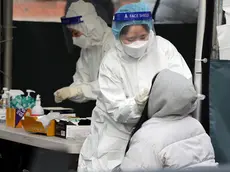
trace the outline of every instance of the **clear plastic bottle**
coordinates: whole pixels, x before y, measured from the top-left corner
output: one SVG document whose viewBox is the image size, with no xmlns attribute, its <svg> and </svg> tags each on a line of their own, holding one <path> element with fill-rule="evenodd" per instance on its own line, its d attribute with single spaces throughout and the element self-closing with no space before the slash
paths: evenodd
<svg viewBox="0 0 230 172">
<path fill-rule="evenodd" d="M 8 99 L 8 95 L 6 91 L 2 96 L 2 102 L 3 100 L 2 109 L 6 109 L 7 107 Z"/>
<path fill-rule="evenodd" d="M 4 87 L 3 89 L 2 100 L 2 109 L 6 109 L 7 103 L 8 93 L 7 95 L 8 88 Z"/>
<path fill-rule="evenodd" d="M 0 109 L 0 123 L 5 123 L 6 119 L 6 110 L 8 106 L 8 101 L 9 103 L 8 99 L 9 101 L 9 93 L 8 89 L 4 87 L 3 90 L 4 92 L 2 96 L 2 109 Z"/>
</svg>

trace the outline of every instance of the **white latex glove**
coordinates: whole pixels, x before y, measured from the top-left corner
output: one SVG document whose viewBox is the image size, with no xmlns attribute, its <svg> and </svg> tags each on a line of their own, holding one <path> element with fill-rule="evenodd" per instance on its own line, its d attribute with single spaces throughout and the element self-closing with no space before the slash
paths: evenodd
<svg viewBox="0 0 230 172">
<path fill-rule="evenodd" d="M 145 105 L 146 102 L 149 96 L 149 90 L 147 89 L 143 89 L 139 94 L 135 96 L 135 100 L 138 105 Z"/>
<path fill-rule="evenodd" d="M 59 103 L 63 101 L 64 100 L 74 97 L 78 96 L 82 96 L 83 94 L 82 90 L 80 89 L 82 88 L 76 87 L 65 87 L 63 88 L 62 88 L 58 90 L 54 93 L 55 101 L 57 103 Z"/>
</svg>

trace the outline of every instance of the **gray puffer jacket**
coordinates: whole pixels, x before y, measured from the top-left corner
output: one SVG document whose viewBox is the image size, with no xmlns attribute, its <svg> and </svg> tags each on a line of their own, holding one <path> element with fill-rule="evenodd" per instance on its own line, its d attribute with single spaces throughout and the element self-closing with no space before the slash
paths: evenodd
<svg viewBox="0 0 230 172">
<path fill-rule="evenodd" d="M 191 112 L 195 110 L 197 103 L 197 94 L 191 81 L 179 74 L 166 69 L 160 72 L 157 76 L 154 83 L 149 97 L 148 108 L 148 114 L 149 120 L 145 122 L 142 126 L 133 136 L 131 140 L 129 149 L 120 167 L 120 171 L 149 171 L 162 168 L 166 168 L 185 169 L 193 167 L 206 166 L 217 166 L 213 148 L 210 138 L 206 133 L 200 122 L 190 116 Z"/>
</svg>

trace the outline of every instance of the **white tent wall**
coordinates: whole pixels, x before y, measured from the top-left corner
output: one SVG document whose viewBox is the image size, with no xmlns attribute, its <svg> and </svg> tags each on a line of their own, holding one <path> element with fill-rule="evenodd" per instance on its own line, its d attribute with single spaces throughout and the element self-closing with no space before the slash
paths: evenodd
<svg viewBox="0 0 230 172">
<path fill-rule="evenodd" d="M 179 23 L 177 24 L 186 23 L 196 23 L 197 21 L 198 12 L 199 0 L 161 0 L 160 3 L 159 8 L 156 15 L 156 24 L 166 24 L 173 23 L 171 24 Z M 114 3 L 116 8 L 117 7 L 118 7 L 127 3 L 138 2 L 140 1 L 138 0 L 112 0 Z M 153 9 L 157 1 L 158 0 L 139 0 L 146 3 L 149 5 L 150 9 Z"/>
<path fill-rule="evenodd" d="M 174 23 L 172 24 L 179 23 L 177 24 L 186 23 L 196 23 L 197 21 L 198 12 L 199 0 L 161 0 L 160 3 L 158 11 L 157 9 L 156 18 L 156 24 L 165 24 Z M 141 0 L 141 1 L 146 3 L 149 4 L 150 8 L 153 9 L 155 5 L 157 0 Z"/>
<path fill-rule="evenodd" d="M 222 60 L 230 60 L 230 55 L 229 57 L 230 51 L 230 42 L 229 38 L 230 34 L 230 0 L 223 0 L 223 2 L 222 4 L 218 4 L 223 8 L 220 8 L 220 9 L 222 13 L 222 9 L 225 13 L 225 18 L 226 24 L 219 23 L 216 27 L 217 33 L 217 38 L 216 38 L 218 42 L 219 50 L 219 59 Z M 220 16 L 223 17 L 223 15 Z"/>
<path fill-rule="evenodd" d="M 225 12 L 226 24 L 230 24 L 230 0 L 223 0 L 223 9 Z"/>
</svg>

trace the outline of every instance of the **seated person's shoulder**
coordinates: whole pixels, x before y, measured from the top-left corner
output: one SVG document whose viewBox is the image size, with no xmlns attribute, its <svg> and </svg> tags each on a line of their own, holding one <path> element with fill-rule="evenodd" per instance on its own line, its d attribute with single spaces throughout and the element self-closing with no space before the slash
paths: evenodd
<svg viewBox="0 0 230 172">
<path fill-rule="evenodd" d="M 174 122 L 171 123 L 174 125 L 170 125 L 170 130 L 175 134 L 175 138 L 179 139 L 177 140 L 179 141 L 181 139 L 186 139 L 190 137 L 195 137 L 202 134 L 206 134 L 206 132 L 200 122 L 191 116 L 188 116 L 184 118 Z M 174 128 L 175 130 L 172 129 Z"/>
<path fill-rule="evenodd" d="M 172 125 L 169 125 L 168 130 L 164 130 L 164 135 L 169 136 L 164 138 L 167 143 L 167 145 L 174 144 L 178 142 L 185 142 L 185 143 L 190 140 L 197 140 L 198 137 L 202 137 L 205 136 L 205 138 L 207 134 L 205 130 L 199 121 L 190 116 L 189 116 L 174 122 L 172 122 Z"/>
<path fill-rule="evenodd" d="M 145 141 L 152 142 L 153 145 L 159 145 L 157 146 L 160 150 L 161 149 L 177 142 L 201 135 L 206 135 L 206 133 L 203 127 L 199 121 L 191 117 L 186 117 L 186 118 L 179 120 L 165 122 L 153 121 L 152 124 L 148 125 L 145 126 L 138 131 L 135 135 L 135 139 Z"/>
<path fill-rule="evenodd" d="M 205 133 L 205 130 L 200 122 L 196 119 L 191 116 L 189 116 L 185 118 L 186 122 L 192 125 L 188 125 L 192 127 L 190 128 L 194 129 L 192 130 L 196 129 L 203 133 Z"/>
</svg>

